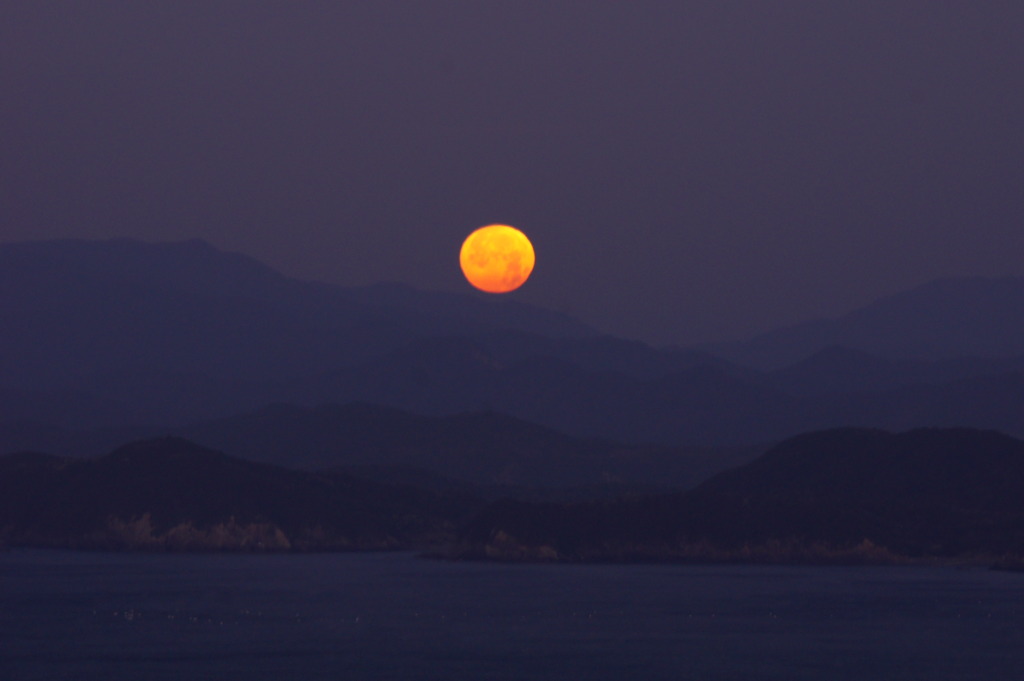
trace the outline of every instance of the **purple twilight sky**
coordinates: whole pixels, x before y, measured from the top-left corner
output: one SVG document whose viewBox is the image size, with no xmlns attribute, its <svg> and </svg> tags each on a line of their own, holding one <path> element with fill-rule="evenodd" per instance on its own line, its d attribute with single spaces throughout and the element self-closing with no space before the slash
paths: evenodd
<svg viewBox="0 0 1024 681">
<path fill-rule="evenodd" d="M 603 2 L 339 2 L 181 0 L 177 2 L 12 0 L 0 7 L 0 241 L 63 237 L 203 238 L 222 248 L 252 255 L 291 275 L 352 285 L 398 280 L 429 289 L 471 291 L 457 268 L 458 246 L 472 228 L 495 221 L 517 225 L 533 239 L 538 259 L 533 278 L 514 297 L 567 312 L 606 331 L 658 343 L 687 343 L 741 336 L 810 317 L 841 313 L 876 297 L 949 274 L 1024 275 L 1024 4 L 1017 0 Z"/>
</svg>

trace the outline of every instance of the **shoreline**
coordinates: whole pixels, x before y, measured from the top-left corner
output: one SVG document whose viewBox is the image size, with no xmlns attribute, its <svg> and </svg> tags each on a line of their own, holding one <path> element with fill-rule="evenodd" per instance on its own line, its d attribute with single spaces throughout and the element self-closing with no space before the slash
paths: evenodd
<svg viewBox="0 0 1024 681">
<path fill-rule="evenodd" d="M 1003 572 L 1024 573 L 1024 558 L 986 555 L 942 557 L 938 556 L 894 556 L 889 560 L 847 560 L 809 556 L 767 559 L 763 557 L 656 555 L 652 554 L 608 557 L 569 558 L 533 557 L 470 556 L 433 548 L 403 546 L 348 548 L 294 548 L 169 549 L 150 546 L 122 547 L 39 545 L 0 545 L 0 554 L 31 552 L 109 555 L 164 556 L 301 556 L 332 554 L 409 554 L 418 559 L 440 562 L 503 565 L 592 566 L 650 566 L 654 565 L 697 566 L 804 567 L 886 567 L 982 569 Z"/>
</svg>

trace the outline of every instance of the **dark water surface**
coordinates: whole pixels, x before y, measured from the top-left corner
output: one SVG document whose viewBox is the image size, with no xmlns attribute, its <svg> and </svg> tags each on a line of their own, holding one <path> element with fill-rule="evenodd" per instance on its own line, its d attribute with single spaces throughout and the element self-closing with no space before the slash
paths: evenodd
<svg viewBox="0 0 1024 681">
<path fill-rule="evenodd" d="M 240 556 L 236 555 L 144 555 L 14 551 L 0 554 L 0 679 L 138 680 L 149 679 L 242 679 L 246 680 L 383 679 L 507 680 L 738 679 L 919 679 L 923 680 L 1024 679 L 1024 575 L 955 568 L 832 568 L 725 566 L 539 566 L 443 563 L 401 554 Z"/>
</svg>

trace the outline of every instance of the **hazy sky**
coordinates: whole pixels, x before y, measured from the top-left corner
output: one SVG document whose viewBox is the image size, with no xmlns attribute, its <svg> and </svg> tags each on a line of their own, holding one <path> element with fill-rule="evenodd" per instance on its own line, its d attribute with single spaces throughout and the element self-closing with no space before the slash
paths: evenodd
<svg viewBox="0 0 1024 681">
<path fill-rule="evenodd" d="M 430 289 L 471 291 L 457 268 L 458 246 L 472 228 L 495 221 L 517 225 L 533 239 L 537 252 L 536 272 L 515 297 L 570 313 L 605 330 L 658 343 L 684 343 L 738 336 L 814 316 L 837 314 L 891 292 L 947 274 L 1024 274 L 1024 2 L 979 0 L 611 2 L 394 2 L 9 0 L 0 5 L 0 240 L 124 236 L 161 240 L 201 237 L 225 249 L 247 253 L 291 275 L 349 284 L 399 280 Z"/>
</svg>

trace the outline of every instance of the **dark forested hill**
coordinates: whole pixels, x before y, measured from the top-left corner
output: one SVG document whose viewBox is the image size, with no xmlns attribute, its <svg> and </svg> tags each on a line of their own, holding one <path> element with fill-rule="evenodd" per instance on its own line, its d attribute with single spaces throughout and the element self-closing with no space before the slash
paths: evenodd
<svg viewBox="0 0 1024 681">
<path fill-rule="evenodd" d="M 566 505 L 533 505 L 516 502 L 497 503 L 484 510 L 463 536 L 462 555 L 500 559 L 628 560 L 732 560 L 842 562 L 920 560 L 994 560 L 1005 555 L 1024 555 L 1024 442 L 993 432 L 962 429 L 922 429 L 896 435 L 874 430 L 842 429 L 802 435 L 784 442 L 749 464 L 719 475 L 687 493 L 636 500 Z"/>
<path fill-rule="evenodd" d="M 454 557 L 506 560 L 620 561 L 640 560 L 814 562 L 993 561 L 1024 558 L 1024 442 L 994 432 L 963 429 L 922 429 L 899 434 L 860 429 L 841 429 L 807 434 L 787 440 L 752 462 L 716 476 L 688 492 L 561 503 L 531 503 L 506 499 L 484 506 L 461 485 L 417 487 L 424 477 L 413 474 L 405 484 L 375 482 L 339 471 L 300 471 L 237 459 L 178 438 L 138 441 L 96 459 L 76 460 L 30 452 L 0 456 L 0 542 L 6 545 L 163 550 L 337 550 L 452 545 Z"/>
<path fill-rule="evenodd" d="M 442 541 L 480 504 L 471 497 L 455 493 L 443 495 L 406 486 L 381 484 L 339 473 L 314 473 L 243 461 L 174 437 L 131 443 L 97 459 L 73 460 L 41 454 L 23 453 L 0 457 L 0 545 L 159 550 L 332 550 L 410 548 Z"/>
</svg>

